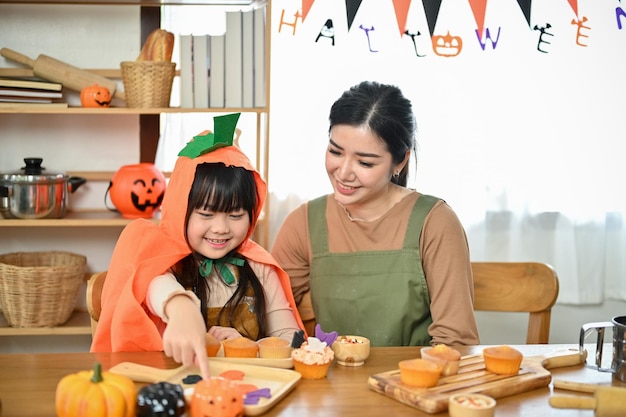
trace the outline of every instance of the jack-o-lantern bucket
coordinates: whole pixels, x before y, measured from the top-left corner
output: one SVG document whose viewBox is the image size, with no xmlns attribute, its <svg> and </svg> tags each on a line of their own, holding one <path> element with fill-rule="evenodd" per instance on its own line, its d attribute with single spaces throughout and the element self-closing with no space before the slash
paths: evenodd
<svg viewBox="0 0 626 417">
<path fill-rule="evenodd" d="M 123 166 L 116 172 L 112 178 L 107 191 L 116 210 L 126 218 L 152 218 L 161 205 L 166 188 L 166 180 L 162 172 L 156 168 L 154 164 L 148 163 L 138 163 L 140 164 L 127 165 Z"/>
</svg>

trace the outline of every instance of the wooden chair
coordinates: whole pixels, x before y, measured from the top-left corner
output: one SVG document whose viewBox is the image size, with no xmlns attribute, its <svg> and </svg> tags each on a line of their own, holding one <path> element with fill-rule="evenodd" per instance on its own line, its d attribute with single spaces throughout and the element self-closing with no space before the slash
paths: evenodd
<svg viewBox="0 0 626 417">
<path fill-rule="evenodd" d="M 529 344 L 548 344 L 551 318 L 551 309 L 557 299 L 559 291 L 559 285 L 557 275 L 551 266 L 543 263 L 531 262 L 471 262 L 474 282 L 474 310 L 479 311 L 512 312 L 529 313 L 529 318 L 526 341 Z M 106 275 L 105 271 L 93 274 L 87 283 L 86 302 L 91 319 L 92 334 L 94 334 L 101 310 L 101 294 Z M 309 293 L 307 293 L 298 308 L 304 321 L 308 334 L 314 334 L 315 320 Z"/>
<path fill-rule="evenodd" d="M 559 292 L 559 285 L 557 275 L 551 266 L 543 263 L 531 262 L 471 262 L 474 284 L 474 310 L 479 311 L 516 312 L 529 312 L 529 319 L 526 340 L 527 344 L 547 344 L 549 339 L 551 316 L 551 308 L 556 302 Z"/>
<path fill-rule="evenodd" d="M 87 282 L 86 295 L 86 304 L 91 320 L 91 328 L 92 336 L 94 335 L 101 311 L 101 296 L 103 287 L 107 272 L 102 272 L 94 273 Z"/>
<path fill-rule="evenodd" d="M 551 315 L 551 309 L 557 299 L 559 291 L 559 284 L 555 271 L 547 264 L 532 262 L 471 262 L 474 282 L 474 311 L 510 312 L 529 313 L 529 319 L 526 340 L 527 344 L 548 344 L 549 338 Z M 314 334 L 315 321 L 310 294 L 306 293 L 298 308 L 303 320 L 308 334 Z"/>
</svg>

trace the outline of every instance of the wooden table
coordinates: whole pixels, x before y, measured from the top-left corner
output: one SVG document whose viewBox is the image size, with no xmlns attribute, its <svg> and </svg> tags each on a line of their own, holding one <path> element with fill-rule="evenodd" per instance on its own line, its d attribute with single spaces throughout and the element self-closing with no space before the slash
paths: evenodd
<svg viewBox="0 0 626 417">
<path fill-rule="evenodd" d="M 367 381 L 370 375 L 397 369 L 397 363 L 401 360 L 419 357 L 419 347 L 391 347 L 387 348 L 372 348 L 371 356 L 363 367 L 350 368 L 333 364 L 326 379 L 313 381 L 301 380 L 289 394 L 264 416 L 296 416 L 300 417 L 347 416 L 367 417 L 372 416 L 425 416 L 429 415 L 369 389 Z M 54 417 L 54 393 L 58 381 L 67 374 L 92 368 L 95 361 L 100 361 L 105 369 L 123 361 L 130 361 L 156 367 L 169 368 L 179 366 L 159 352 L 143 352 L 139 353 L 105 353 L 101 354 L 79 353 L 55 354 L 0 354 L 0 397 L 3 406 L 2 417 L 28 416 L 33 417 Z M 554 409 L 547 404 L 552 391 L 552 385 L 525 393 L 499 399 L 496 411 L 496 417 L 520 416 L 591 417 L 595 414 L 590 410 L 566 410 Z M 626 387 L 626 384 L 612 378 L 611 374 L 594 371 L 580 365 L 552 370 L 553 379 Z M 567 348 L 575 348 L 575 345 L 525 345 L 516 347 L 527 356 L 540 355 Z M 457 348 L 464 354 L 481 353 L 483 346 Z M 447 412 L 435 416 L 447 416 Z"/>
</svg>

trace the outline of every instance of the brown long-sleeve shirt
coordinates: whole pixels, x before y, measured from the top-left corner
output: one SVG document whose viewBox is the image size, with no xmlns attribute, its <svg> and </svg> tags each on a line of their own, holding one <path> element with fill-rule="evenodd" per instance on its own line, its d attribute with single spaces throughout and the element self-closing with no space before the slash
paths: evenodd
<svg viewBox="0 0 626 417">
<path fill-rule="evenodd" d="M 431 302 L 430 307 L 433 323 L 428 329 L 434 343 L 471 345 L 480 343 L 473 311 L 473 286 L 468 244 L 464 229 L 454 211 L 443 201 L 438 201 L 426 217 L 420 240 L 420 251 Z M 330 194 L 327 209 L 327 220 L 330 252 L 339 252 L 393 250 L 402 248 L 410 212 L 420 193 L 412 192 L 376 221 L 352 221 Z M 272 249 L 272 254 L 290 276 L 292 288 L 298 304 L 310 287 L 310 267 L 312 256 L 309 233 L 307 204 L 303 204 L 288 215 L 280 229 Z"/>
</svg>

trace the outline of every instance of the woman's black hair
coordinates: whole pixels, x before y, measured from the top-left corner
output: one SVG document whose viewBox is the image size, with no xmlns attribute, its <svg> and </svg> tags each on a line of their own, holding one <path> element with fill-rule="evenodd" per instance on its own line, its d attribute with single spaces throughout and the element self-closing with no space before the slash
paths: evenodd
<svg viewBox="0 0 626 417">
<path fill-rule="evenodd" d="M 336 125 L 366 126 L 385 143 L 392 156 L 394 164 L 398 164 L 404 160 L 407 149 L 416 152 L 416 123 L 411 102 L 402 93 L 398 87 L 371 81 L 364 81 L 344 92 L 340 98 L 332 105 L 329 116 L 330 128 Z M 408 175 L 408 162 L 403 168 L 398 177 L 392 176 L 391 181 L 406 188 Z"/>
<path fill-rule="evenodd" d="M 241 167 L 226 166 L 222 163 L 204 163 L 197 166 L 194 180 L 189 194 L 185 224 L 186 225 L 192 212 L 197 209 L 209 210 L 216 212 L 230 212 L 242 209 L 248 213 L 251 226 L 255 221 L 258 215 L 257 198 L 257 190 L 254 173 Z M 263 286 L 245 258 L 235 250 L 226 256 L 242 259 L 246 262 L 239 270 L 239 283 L 233 295 L 224 306 L 218 316 L 217 323 L 222 323 L 225 318 L 231 327 L 235 327 L 235 307 L 243 303 L 248 288 L 252 288 L 255 298 L 254 310 L 257 318 L 259 334 L 241 334 L 254 340 L 267 336 L 266 307 Z M 210 291 L 206 280 L 199 274 L 199 265 L 205 258 L 200 254 L 193 252 L 180 262 L 180 270 L 175 272 L 177 279 L 185 288 L 192 289 L 201 301 L 201 310 L 208 330 L 209 326 L 207 313 Z M 226 311 L 230 311 L 228 318 L 223 316 Z"/>
</svg>

